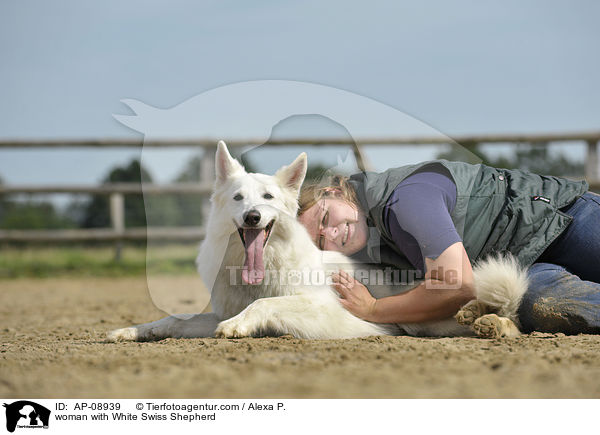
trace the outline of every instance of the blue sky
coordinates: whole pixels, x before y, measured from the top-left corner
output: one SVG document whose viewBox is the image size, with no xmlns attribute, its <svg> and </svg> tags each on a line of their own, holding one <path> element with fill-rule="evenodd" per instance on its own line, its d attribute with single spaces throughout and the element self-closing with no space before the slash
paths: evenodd
<svg viewBox="0 0 600 435">
<path fill-rule="evenodd" d="M 305 81 L 339 88 L 380 101 L 422 121 L 445 134 L 600 130 L 600 3 L 592 1 L 421 1 L 329 2 L 223 1 L 105 1 L 99 2 L 13 0 L 0 3 L 0 138 L 124 137 L 143 139 L 141 134 L 118 123 L 111 115 L 131 113 L 119 100 L 130 97 L 160 108 L 169 108 L 212 88 L 249 80 L 279 79 Z M 83 151 L 0 151 L 0 175 L 7 183 L 96 182 L 113 166 L 140 154 L 137 150 Z M 150 169 L 159 180 L 166 181 L 180 170 L 191 151 L 157 152 Z M 300 124 L 303 131 L 322 128 L 318 122 Z M 374 153 L 373 161 L 390 160 L 384 153 Z"/>
</svg>

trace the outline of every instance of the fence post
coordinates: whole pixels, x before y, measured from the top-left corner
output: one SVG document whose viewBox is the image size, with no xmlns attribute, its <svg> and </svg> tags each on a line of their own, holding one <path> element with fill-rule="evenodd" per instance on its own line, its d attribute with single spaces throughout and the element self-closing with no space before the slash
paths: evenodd
<svg viewBox="0 0 600 435">
<path fill-rule="evenodd" d="M 205 146 L 203 154 L 200 160 L 200 170 L 199 179 L 200 183 L 213 183 L 215 178 L 215 155 L 217 148 L 215 147 Z M 201 208 L 202 224 L 206 229 L 210 208 L 210 196 L 203 196 L 201 203 Z"/>
<path fill-rule="evenodd" d="M 589 183 L 596 183 L 600 182 L 600 177 L 598 165 L 599 165 L 598 148 L 598 141 L 594 140 L 587 141 L 587 154 L 585 164 L 585 177 Z"/>
<path fill-rule="evenodd" d="M 110 193 L 110 211 L 112 227 L 117 236 L 117 239 L 115 245 L 115 260 L 120 262 L 123 246 L 123 242 L 121 238 L 124 233 L 125 225 L 124 200 L 124 195 L 121 193 Z"/>
<path fill-rule="evenodd" d="M 353 151 L 357 165 L 360 171 L 364 172 L 369 171 L 373 171 L 374 169 L 373 167 L 366 157 L 362 151 L 360 144 L 355 141 L 353 145 Z"/>
</svg>

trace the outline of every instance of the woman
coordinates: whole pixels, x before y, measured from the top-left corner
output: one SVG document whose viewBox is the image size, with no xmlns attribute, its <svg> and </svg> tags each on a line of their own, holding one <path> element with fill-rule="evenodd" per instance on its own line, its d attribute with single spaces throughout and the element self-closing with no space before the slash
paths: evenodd
<svg viewBox="0 0 600 435">
<path fill-rule="evenodd" d="M 589 192 L 587 183 L 511 170 L 440 160 L 392 169 L 381 173 L 360 173 L 347 178 L 335 176 L 322 183 L 304 188 L 301 195 L 299 218 L 320 249 L 337 251 L 365 260 L 402 269 L 415 269 L 424 273 L 424 281 L 408 292 L 375 300 L 361 283 L 342 273 L 334 277 L 335 286 L 342 298 L 342 304 L 354 314 L 366 320 L 382 323 L 412 323 L 451 317 L 463 305 L 474 297 L 471 263 L 496 252 L 510 252 L 525 267 L 529 267 L 530 286 L 518 311 L 523 332 L 537 331 L 576 333 L 600 333 L 600 196 Z"/>
</svg>

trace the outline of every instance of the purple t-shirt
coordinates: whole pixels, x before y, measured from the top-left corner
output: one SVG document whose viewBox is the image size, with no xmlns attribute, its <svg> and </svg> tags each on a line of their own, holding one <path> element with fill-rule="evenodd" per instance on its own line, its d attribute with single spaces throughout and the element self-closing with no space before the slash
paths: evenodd
<svg viewBox="0 0 600 435">
<path fill-rule="evenodd" d="M 424 272 L 424 258 L 436 258 L 446 249 L 454 243 L 462 241 L 450 216 L 456 203 L 456 186 L 448 170 L 440 164 L 432 164 L 422 168 L 403 180 L 396 188 L 388 200 L 383 212 L 384 222 L 397 248 L 403 253 L 416 269 Z"/>
</svg>

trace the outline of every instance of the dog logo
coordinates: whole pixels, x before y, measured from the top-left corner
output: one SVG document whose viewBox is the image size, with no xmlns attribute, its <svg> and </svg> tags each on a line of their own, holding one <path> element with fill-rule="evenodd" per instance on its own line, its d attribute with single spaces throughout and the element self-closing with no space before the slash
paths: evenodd
<svg viewBox="0 0 600 435">
<path fill-rule="evenodd" d="M 16 428 L 48 428 L 51 411 L 43 406 L 31 401 L 22 400 L 8 404 L 2 404 L 6 409 L 6 427 L 9 432 L 14 432 Z"/>
</svg>

